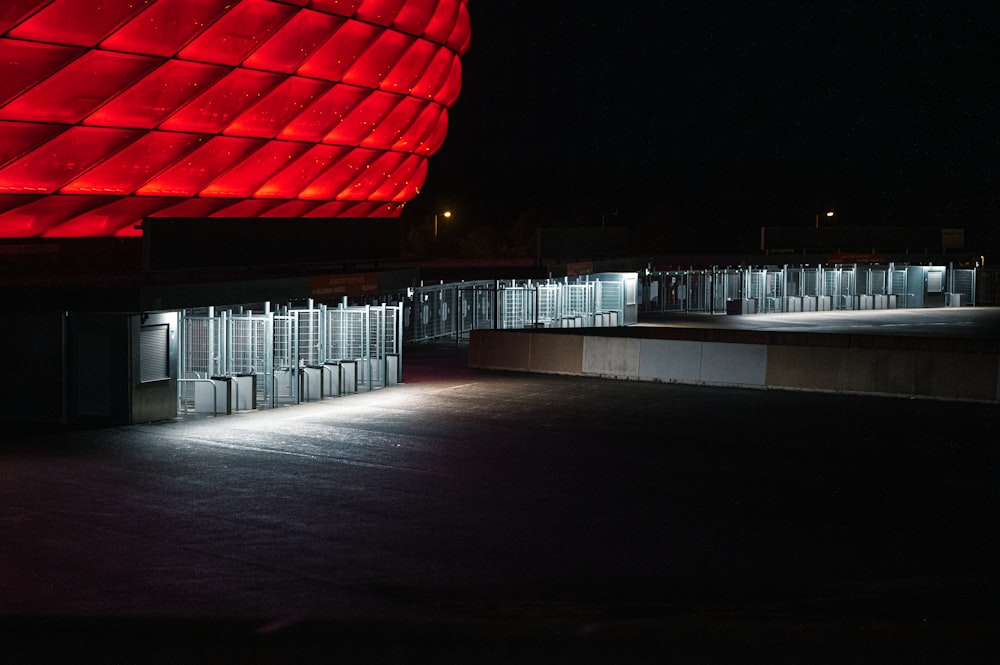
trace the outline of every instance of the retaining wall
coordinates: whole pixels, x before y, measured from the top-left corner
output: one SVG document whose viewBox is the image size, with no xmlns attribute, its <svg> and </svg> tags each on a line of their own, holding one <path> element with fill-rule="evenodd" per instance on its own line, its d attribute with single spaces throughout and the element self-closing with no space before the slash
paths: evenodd
<svg viewBox="0 0 1000 665">
<path fill-rule="evenodd" d="M 805 390 L 994 402 L 1000 402 L 1000 345 L 997 341 L 872 335 L 726 330 L 691 330 L 660 328 L 629 328 L 621 329 L 568 331 L 564 330 L 527 331 L 477 330 L 471 333 L 468 365 L 474 368 L 603 377 L 617 379 L 775 389 Z"/>
</svg>

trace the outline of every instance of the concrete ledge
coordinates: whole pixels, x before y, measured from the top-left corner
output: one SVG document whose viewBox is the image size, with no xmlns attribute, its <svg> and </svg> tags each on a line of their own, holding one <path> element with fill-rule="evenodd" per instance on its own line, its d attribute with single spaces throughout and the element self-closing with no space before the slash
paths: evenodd
<svg viewBox="0 0 1000 665">
<path fill-rule="evenodd" d="M 784 347 L 775 345 L 769 348 L 767 377 L 769 385 L 776 387 L 859 393 L 913 394 L 914 382 L 914 352 L 894 349 L 879 350 L 844 347 Z"/>
<path fill-rule="evenodd" d="M 472 331 L 468 365 L 473 368 L 552 373 L 634 380 L 884 395 L 993 402 L 1000 402 L 1000 353 L 995 343 L 974 340 L 864 335 L 849 335 L 720 330 L 666 330 L 665 334 L 649 334 L 649 327 L 599 330 L 557 331 Z"/>
<path fill-rule="evenodd" d="M 638 378 L 645 381 L 670 381 L 684 383 L 697 383 L 701 381 L 701 356 L 703 344 L 697 341 L 673 340 L 642 340 L 640 351 L 640 364 Z"/>
<path fill-rule="evenodd" d="M 766 372 L 768 347 L 758 344 L 716 343 L 703 343 L 701 369 L 702 382 L 710 384 L 761 387 L 766 386 Z"/>
<path fill-rule="evenodd" d="M 582 373 L 588 375 L 594 375 L 612 378 L 631 379 L 638 378 L 640 359 L 640 340 L 586 336 L 585 340 Z"/>
<path fill-rule="evenodd" d="M 473 330 L 470 337 L 469 354 L 469 366 L 484 369 L 499 369 L 517 371 L 530 371 L 530 350 L 531 334 L 526 332 L 506 331 L 485 331 Z"/>
<path fill-rule="evenodd" d="M 543 373 L 576 374 L 583 373 L 583 366 L 584 350 L 586 339 L 580 336 L 562 337 L 554 336 L 529 334 L 529 371 Z"/>
</svg>

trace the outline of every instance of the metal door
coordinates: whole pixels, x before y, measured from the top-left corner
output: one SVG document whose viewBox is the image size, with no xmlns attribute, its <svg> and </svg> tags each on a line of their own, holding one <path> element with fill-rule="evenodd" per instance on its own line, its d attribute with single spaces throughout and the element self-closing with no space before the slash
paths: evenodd
<svg viewBox="0 0 1000 665">
<path fill-rule="evenodd" d="M 299 364 L 317 366 L 324 361 L 322 345 L 321 323 L 322 319 L 320 310 L 316 309 L 295 310 L 297 329 L 297 347 Z"/>
<path fill-rule="evenodd" d="M 594 283 L 584 283 L 582 284 L 567 284 L 563 286 L 565 295 L 563 300 L 564 306 L 563 316 L 577 320 L 584 327 L 591 327 L 593 323 L 594 303 Z"/>
<path fill-rule="evenodd" d="M 297 321 L 298 317 L 294 314 L 273 315 L 273 388 L 271 402 L 272 406 L 283 404 L 294 404 L 299 402 L 298 379 L 299 364 L 297 336 Z"/>
<path fill-rule="evenodd" d="M 526 303 L 526 291 L 523 287 L 505 286 L 500 290 L 500 329 L 511 329 L 524 328 L 528 322 L 527 316 L 528 310 Z"/>
<path fill-rule="evenodd" d="M 271 319 L 270 315 L 257 315 L 247 312 L 246 314 L 234 316 L 229 321 L 229 330 L 230 366 L 228 372 L 234 375 L 253 375 L 257 377 L 256 386 L 256 404 L 261 405 L 268 404 L 273 384 L 273 377 L 271 363 L 271 339 L 270 335 Z"/>
</svg>

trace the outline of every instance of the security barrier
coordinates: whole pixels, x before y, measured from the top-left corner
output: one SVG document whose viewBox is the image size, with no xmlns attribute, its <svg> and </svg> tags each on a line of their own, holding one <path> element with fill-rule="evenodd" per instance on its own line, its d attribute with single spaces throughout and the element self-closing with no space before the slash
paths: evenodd
<svg viewBox="0 0 1000 665">
<path fill-rule="evenodd" d="M 360 390 L 373 390 L 398 381 L 402 351 L 402 305 L 324 306 L 309 302 L 303 307 L 282 306 L 272 311 L 269 302 L 255 310 L 244 306 L 182 311 L 179 324 L 181 341 L 178 410 L 183 413 L 194 412 L 227 413 L 238 410 L 272 407 L 322 399 Z M 219 389 L 224 390 L 224 397 L 216 396 Z"/>
<path fill-rule="evenodd" d="M 691 312 L 741 314 L 906 308 L 986 304 L 1000 302 L 997 273 L 977 269 L 936 266 L 889 265 L 859 265 L 716 268 L 700 270 L 647 271 L 640 279 L 639 311 L 646 313 Z M 986 274 L 977 289 L 977 275 Z"/>
<path fill-rule="evenodd" d="M 226 413 L 249 408 L 269 408 L 375 389 L 398 383 L 402 374 L 402 343 L 468 335 L 474 329 L 601 327 L 629 325 L 637 321 L 638 276 L 634 273 L 604 273 L 570 279 L 541 281 L 489 280 L 420 286 L 390 298 L 400 301 L 396 304 L 348 305 L 346 300 L 334 307 L 308 301 L 302 306 L 245 305 L 181 311 L 180 319 L 180 376 L 178 392 L 178 412 Z M 228 392 L 221 398 L 215 394 L 224 388 Z"/>
<path fill-rule="evenodd" d="M 558 280 L 484 280 L 419 286 L 411 291 L 404 309 L 404 334 L 407 342 L 425 341 L 445 337 L 467 337 L 472 330 L 493 329 L 556 328 L 623 326 L 636 323 L 638 310 L 638 275 L 634 273 L 602 273 Z"/>
<path fill-rule="evenodd" d="M 995 306 L 1000 305 L 1000 269 L 989 269 L 979 268 L 976 272 L 975 287 L 976 303 L 985 306 Z"/>
</svg>

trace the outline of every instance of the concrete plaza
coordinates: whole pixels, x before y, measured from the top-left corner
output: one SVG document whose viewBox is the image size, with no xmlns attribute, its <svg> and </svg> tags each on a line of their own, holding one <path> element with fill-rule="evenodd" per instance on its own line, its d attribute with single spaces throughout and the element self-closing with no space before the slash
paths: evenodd
<svg viewBox="0 0 1000 665">
<path fill-rule="evenodd" d="M 7 431 L 0 452 L 0 662 L 22 662 L 91 657 L 107 662 L 748 662 L 985 661 L 995 653 L 1000 585 L 996 536 L 999 408 L 989 404 L 702 387 L 468 370 L 464 345 L 452 343 L 408 348 L 401 386 L 287 408 L 106 429 Z"/>
</svg>

